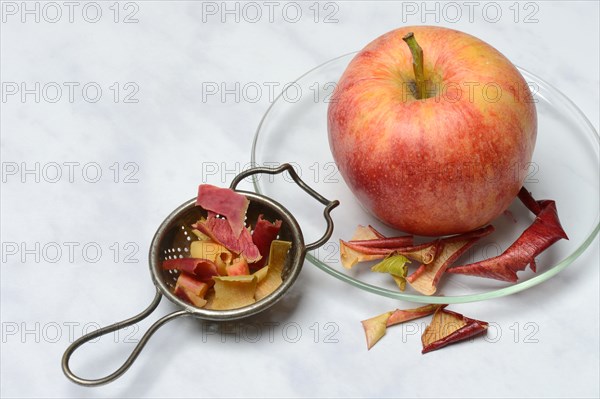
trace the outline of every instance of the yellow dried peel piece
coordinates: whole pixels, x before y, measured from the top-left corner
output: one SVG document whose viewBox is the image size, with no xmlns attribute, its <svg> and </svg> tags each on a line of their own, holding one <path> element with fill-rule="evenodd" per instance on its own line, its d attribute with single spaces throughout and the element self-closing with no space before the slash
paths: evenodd
<svg viewBox="0 0 600 399">
<path fill-rule="evenodd" d="M 423 273 L 419 274 L 415 280 L 408 279 L 410 285 L 419 292 L 425 295 L 432 295 L 436 292 L 437 288 L 434 284 L 434 281 L 437 275 L 444 266 L 447 266 L 446 263 L 456 252 L 469 243 L 469 240 L 459 241 L 444 244 L 440 252 L 434 261 L 426 265 Z"/>
<path fill-rule="evenodd" d="M 352 241 L 359 240 L 372 240 L 380 238 L 370 227 L 361 225 L 358 225 L 351 239 Z"/>
<path fill-rule="evenodd" d="M 215 243 L 211 241 L 193 241 L 190 246 L 190 254 L 192 258 L 206 259 L 216 263 L 218 259 L 222 260 L 224 263 L 229 264 L 231 263 L 233 258 L 233 254 L 223 246 L 219 244 Z"/>
<path fill-rule="evenodd" d="M 366 255 L 349 248 L 340 239 L 340 256 L 342 265 L 349 270 L 357 263 L 385 258 L 385 255 Z M 370 227 L 366 226 L 358 225 L 350 241 L 361 240 L 371 240 L 379 238 Z"/>
<path fill-rule="evenodd" d="M 391 274 L 392 277 L 398 287 L 401 291 L 405 291 L 406 285 L 406 276 L 399 276 Z"/>
<path fill-rule="evenodd" d="M 366 320 L 361 321 L 366 336 L 367 346 L 369 350 L 384 336 L 386 332 L 387 322 L 389 318 L 393 312 L 387 312 L 385 313 Z"/>
<path fill-rule="evenodd" d="M 442 339 L 466 326 L 467 322 L 453 313 L 443 312 L 442 308 L 438 308 L 433 317 L 430 325 L 427 326 L 422 336 L 422 342 L 424 348 L 432 343 Z"/>
<path fill-rule="evenodd" d="M 257 280 L 257 281 L 259 284 L 266 278 L 269 268 L 268 266 L 264 266 L 264 267 L 260 269 L 254 273 L 252 275 L 256 276 Z"/>
<path fill-rule="evenodd" d="M 340 256 L 341 262 L 344 268 L 350 269 L 359 262 L 363 262 L 381 259 L 385 258 L 386 254 L 364 254 L 354 250 L 346 246 L 344 242 L 340 239 Z"/>
<path fill-rule="evenodd" d="M 254 296 L 257 286 L 257 280 L 256 276 L 250 275 L 241 275 L 237 276 L 216 276 L 212 278 L 215 282 L 214 289 L 215 295 L 211 302 L 211 309 L 218 310 L 226 310 L 240 308 L 251 304 L 255 302 Z"/>
<path fill-rule="evenodd" d="M 438 248 L 438 244 L 434 242 L 430 245 L 420 249 L 411 251 L 401 251 L 402 254 L 411 259 L 424 264 L 429 264 L 435 260 L 436 255 Z"/>
<path fill-rule="evenodd" d="M 291 242 L 278 240 L 274 240 L 271 244 L 268 265 L 264 268 L 268 268 L 266 275 L 257 286 L 255 296 L 256 300 L 260 300 L 275 291 L 282 283 L 282 277 L 281 277 L 287 254 L 291 246 Z"/>
</svg>

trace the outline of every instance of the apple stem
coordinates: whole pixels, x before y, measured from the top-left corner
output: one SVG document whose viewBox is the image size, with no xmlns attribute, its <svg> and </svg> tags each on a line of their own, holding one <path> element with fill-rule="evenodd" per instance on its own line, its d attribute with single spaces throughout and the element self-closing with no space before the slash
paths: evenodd
<svg viewBox="0 0 600 399">
<path fill-rule="evenodd" d="M 416 89 L 416 95 L 417 99 L 422 99 L 426 98 L 426 81 L 424 72 L 423 51 L 417 42 L 412 31 L 403 37 L 403 39 L 407 44 L 412 54 L 413 60 L 413 68 L 415 77 Z"/>
</svg>

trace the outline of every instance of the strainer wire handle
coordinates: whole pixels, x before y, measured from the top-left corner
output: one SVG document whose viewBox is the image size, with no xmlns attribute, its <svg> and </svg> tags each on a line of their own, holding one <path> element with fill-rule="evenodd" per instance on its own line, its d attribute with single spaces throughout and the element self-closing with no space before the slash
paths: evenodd
<svg viewBox="0 0 600 399">
<path fill-rule="evenodd" d="M 85 335 L 76 340 L 68 347 L 63 356 L 62 361 L 62 368 L 64 373 L 71 381 L 84 386 L 96 386 L 108 383 L 116 379 L 126 372 L 136 359 L 150 338 L 161 326 L 170 321 L 181 316 L 187 316 L 191 314 L 184 310 L 177 311 L 169 314 L 156 321 L 146 332 L 141 339 L 123 365 L 111 374 L 105 377 L 97 379 L 84 379 L 74 374 L 69 367 L 69 361 L 72 354 L 82 345 L 96 338 L 106 334 L 129 326 L 142 320 L 152 313 L 157 307 L 163 295 L 157 290 L 155 297 L 150 305 L 143 311 L 137 315 L 123 321 L 115 323 Z"/>
<path fill-rule="evenodd" d="M 286 163 L 277 168 L 259 167 L 252 168 L 242 172 L 234 178 L 230 186 L 231 189 L 235 190 L 239 182 L 248 177 L 257 174 L 279 174 L 287 171 L 296 184 L 302 188 L 307 193 L 321 203 L 326 206 L 323 214 L 327 223 L 327 227 L 323 236 L 318 240 L 306 246 L 305 250 L 308 251 L 315 249 L 326 243 L 333 233 L 333 221 L 330 214 L 331 211 L 340 204 L 338 200 L 330 201 L 317 192 L 305 183 L 296 172 L 291 164 Z"/>
</svg>

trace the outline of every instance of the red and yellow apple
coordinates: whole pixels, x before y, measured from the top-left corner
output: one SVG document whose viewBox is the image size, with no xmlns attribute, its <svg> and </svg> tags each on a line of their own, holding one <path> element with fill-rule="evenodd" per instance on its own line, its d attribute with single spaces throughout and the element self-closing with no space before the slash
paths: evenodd
<svg viewBox="0 0 600 399">
<path fill-rule="evenodd" d="M 496 49 L 476 37 L 457 31 L 440 27 L 416 26 L 397 29 L 377 38 L 358 53 L 350 63 L 339 81 L 328 110 L 328 129 L 330 148 L 343 178 L 364 208 L 388 225 L 413 234 L 433 236 L 467 232 L 484 225 L 502 213 L 516 196 L 521 188 L 534 150 L 537 128 L 535 105 L 527 83 L 513 64 Z"/>
</svg>

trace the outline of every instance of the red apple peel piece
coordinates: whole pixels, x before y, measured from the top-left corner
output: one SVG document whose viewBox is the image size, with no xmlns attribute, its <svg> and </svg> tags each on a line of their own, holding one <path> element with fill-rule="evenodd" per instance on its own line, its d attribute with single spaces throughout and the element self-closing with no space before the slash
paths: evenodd
<svg viewBox="0 0 600 399">
<path fill-rule="evenodd" d="M 176 284 L 174 291 L 174 294 L 183 300 L 197 307 L 202 307 L 206 304 L 206 300 L 203 298 L 209 289 L 209 284 L 200 281 L 186 273 L 181 273 L 178 278 Z"/>
<path fill-rule="evenodd" d="M 234 259 L 231 265 L 227 265 L 226 268 L 227 275 L 229 276 L 250 275 L 250 271 L 249 266 L 246 260 L 242 257 L 237 257 L 239 258 Z"/>
<path fill-rule="evenodd" d="M 555 202 L 551 200 L 534 200 L 530 193 L 523 187 L 518 196 L 525 206 L 536 215 L 535 220 L 508 249 L 498 256 L 481 261 L 448 269 L 449 273 L 463 274 L 489 278 L 510 282 L 517 282 L 518 278 L 516 272 L 524 270 L 529 264 L 534 272 L 536 270 L 535 257 L 559 240 L 568 238 L 561 225 L 558 216 Z"/>
<path fill-rule="evenodd" d="M 358 240 L 351 240 L 350 244 L 364 247 L 373 248 L 390 248 L 412 246 L 413 244 L 413 236 L 401 236 L 397 237 L 381 238 L 376 239 Z"/>
<path fill-rule="evenodd" d="M 193 294 L 192 292 L 185 288 L 180 287 L 175 289 L 174 294 L 181 299 L 199 308 L 204 307 L 208 302 L 203 298 Z"/>
<path fill-rule="evenodd" d="M 432 304 L 412 309 L 398 309 L 384 313 L 366 320 L 361 321 L 365 333 L 368 351 L 386 334 L 386 329 L 391 326 L 430 315 L 438 310 L 438 309 L 446 307 L 448 305 L 437 305 Z"/>
<path fill-rule="evenodd" d="M 209 211 L 225 216 L 231 228 L 234 237 L 238 238 L 244 228 L 244 221 L 247 209 L 249 205 L 249 201 L 245 196 L 227 188 L 222 188 L 207 184 L 199 185 L 196 205 L 201 207 Z"/>
<path fill-rule="evenodd" d="M 282 224 L 282 220 L 277 220 L 273 223 L 263 218 L 263 214 L 259 214 L 252 236 L 252 240 L 258 249 L 262 257 L 256 262 L 250 265 L 253 272 L 263 267 L 267 260 L 267 257 L 269 253 L 272 241 L 276 239 Z"/>
<path fill-rule="evenodd" d="M 439 248 L 438 253 L 433 262 L 426 264 L 421 264 L 418 269 L 406 278 L 406 279 L 413 288 L 425 295 L 432 295 L 436 292 L 438 284 L 443 274 L 448 268 L 453 263 L 479 239 L 492 233 L 494 230 L 493 226 L 489 225 L 485 227 L 471 232 L 439 240 Z"/>
<path fill-rule="evenodd" d="M 349 269 L 357 263 L 372 260 L 382 259 L 394 253 L 398 253 L 418 262 L 426 264 L 431 263 L 435 258 L 439 250 L 439 244 L 437 240 L 432 242 L 422 244 L 390 248 L 371 247 L 358 244 L 356 241 L 347 241 L 340 240 L 340 253 L 343 266 Z"/>
<path fill-rule="evenodd" d="M 206 283 L 210 283 L 213 276 L 218 276 L 218 269 L 214 262 L 205 259 L 187 258 L 177 258 L 173 259 L 168 259 L 163 261 L 162 266 L 163 270 L 171 270 L 175 269 L 188 274 L 192 275 L 199 280 Z"/>
<path fill-rule="evenodd" d="M 247 228 L 243 228 L 240 234 L 236 237 L 227 220 L 216 217 L 215 212 L 209 211 L 207 219 L 201 219 L 192 226 L 211 238 L 215 242 L 222 245 L 230 251 L 243 256 L 250 264 L 257 261 L 262 258 L 260 252 L 252 240 L 252 236 Z"/>
<path fill-rule="evenodd" d="M 204 297 L 208 289 L 213 285 L 214 281 L 211 279 L 210 283 L 205 283 L 201 281 L 186 273 L 181 273 L 178 277 L 175 288 L 175 292 L 179 288 L 183 288 L 185 289 L 194 295 L 201 297 Z"/>
<path fill-rule="evenodd" d="M 354 250 L 344 241 L 340 239 L 340 256 L 341 262 L 344 268 L 351 269 L 355 265 L 360 262 L 382 259 L 386 257 L 388 253 L 374 254 L 369 254 Z"/>
<path fill-rule="evenodd" d="M 483 321 L 473 319 L 466 317 L 461 314 L 440 307 L 435 312 L 431 323 L 425 330 L 421 338 L 423 347 L 422 354 L 440 349 L 450 344 L 464 340 L 484 332 L 488 327 L 488 323 Z"/>
</svg>

